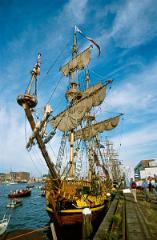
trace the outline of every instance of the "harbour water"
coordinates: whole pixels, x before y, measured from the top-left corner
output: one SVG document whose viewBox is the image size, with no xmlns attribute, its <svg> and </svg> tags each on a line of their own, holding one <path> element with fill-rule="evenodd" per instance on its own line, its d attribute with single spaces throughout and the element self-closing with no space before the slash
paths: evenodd
<svg viewBox="0 0 157 240">
<path fill-rule="evenodd" d="M 40 184 L 35 184 L 34 188 L 32 188 L 32 192 L 31 196 L 23 198 L 23 205 L 18 207 L 14 209 L 6 208 L 7 203 L 9 202 L 8 193 L 17 189 L 22 189 L 26 187 L 26 184 L 13 184 L 15 185 L 0 184 L 0 219 L 2 219 L 4 214 L 11 215 L 11 217 L 9 225 L 7 231 L 12 231 L 22 229 L 37 229 L 49 225 L 49 219 L 48 215 L 46 211 L 46 207 L 45 198 L 41 196 L 41 191 L 39 188 Z"/>
<path fill-rule="evenodd" d="M 25 197 L 23 199 L 23 205 L 16 208 L 10 209 L 12 208 L 6 208 L 6 206 L 10 200 L 8 197 L 8 192 L 26 188 L 27 184 L 0 184 L 0 219 L 2 219 L 4 214 L 11 215 L 10 223 L 9 224 L 7 230 L 7 232 L 24 229 L 35 230 L 45 227 L 50 225 L 50 219 L 46 211 L 46 198 L 41 196 L 41 191 L 38 187 L 42 185 L 41 184 L 37 184 L 32 188 L 32 192 L 31 196 Z M 61 232 L 59 229 L 59 234 L 60 238 L 64 240 L 66 239 L 73 240 L 75 235 L 75 240 L 79 240 L 82 239 L 82 232 L 81 228 L 77 226 L 73 227 L 69 226 L 70 227 L 62 228 Z M 43 231 L 47 240 L 52 240 L 52 234 L 50 228 L 45 228 Z M 102 219 L 101 217 L 100 217 L 93 227 L 93 232 L 94 234 L 96 230 Z M 78 234 L 76 236 L 76 230 Z"/>
</svg>

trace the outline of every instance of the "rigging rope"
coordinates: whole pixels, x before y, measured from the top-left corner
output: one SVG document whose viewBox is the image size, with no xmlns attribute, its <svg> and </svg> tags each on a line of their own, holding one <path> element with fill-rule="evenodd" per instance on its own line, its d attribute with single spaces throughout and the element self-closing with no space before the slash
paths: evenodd
<svg viewBox="0 0 157 240">
<path fill-rule="evenodd" d="M 68 40 L 66 44 L 62 50 L 61 48 L 61 50 L 55 59 L 46 72 L 43 78 L 40 80 L 43 80 L 39 82 L 43 83 L 49 73 L 53 68 L 61 56 L 63 56 L 64 53 L 67 48 L 68 45 L 70 41 Z M 39 84 L 38 85 L 39 87 Z M 40 85 L 41 87 L 41 84 Z"/>
<path fill-rule="evenodd" d="M 35 163 L 35 162 L 32 157 L 30 152 L 28 152 L 29 154 L 29 156 L 35 167 L 38 173 L 42 176 L 42 174 Z"/>
<path fill-rule="evenodd" d="M 12 240 L 23 237 L 24 236 L 29 235 L 36 232 L 40 231 L 44 229 L 49 228 L 49 226 L 44 226 L 44 227 L 36 229 L 26 233 L 20 234 L 20 235 L 9 238 L 6 239 L 11 240 Z"/>
<path fill-rule="evenodd" d="M 56 154 L 51 146 L 49 142 L 48 143 L 48 144 L 50 148 L 53 153 L 55 158 L 56 158 Z"/>
<path fill-rule="evenodd" d="M 45 160 L 44 162 L 42 157 L 40 157 L 40 155 L 37 149 L 36 148 L 32 148 L 33 154 L 34 154 L 34 158 L 36 158 L 36 159 L 40 164 L 41 168 L 42 167 L 44 166 L 41 164 L 41 162 L 44 163 L 45 165 Z M 40 163 L 40 161 L 37 160 L 40 159 L 41 161 Z M 37 156 L 36 157 L 36 155 L 37 155 Z"/>
<path fill-rule="evenodd" d="M 56 87 L 55 87 L 50 96 L 48 102 L 47 100 L 47 104 L 49 104 L 53 96 L 53 95 L 55 92 L 61 80 L 62 80 L 63 76 L 61 76 L 57 83 Z"/>
<path fill-rule="evenodd" d="M 30 152 L 28 150 L 29 156 L 35 167 L 39 174 L 42 175 L 42 174 L 38 168 L 37 167 L 32 157 Z M 25 116 L 25 141 L 27 145 L 27 133 L 26 122 L 27 124 L 26 117 L 26 113 Z"/>
<path fill-rule="evenodd" d="M 47 71 L 45 75 L 42 80 L 42 83 L 44 79 L 45 80 L 47 76 L 52 69 L 55 65 L 61 56 L 63 56 L 64 53 L 67 48 L 67 47 L 69 43 L 69 41 L 68 41 L 65 46 L 60 52 L 57 56 L 56 58 L 52 64 Z M 57 83 L 56 87 L 55 87 L 50 96 L 48 102 L 47 100 L 47 104 L 49 104 L 53 96 L 53 95 L 55 92 L 59 84 L 63 77 L 64 76 L 61 76 Z"/>
<path fill-rule="evenodd" d="M 61 167 L 62 161 L 64 154 L 66 142 L 66 136 L 67 135 L 63 134 L 61 141 L 60 147 L 58 153 L 56 164 L 56 168 L 59 174 L 61 174 Z"/>
<path fill-rule="evenodd" d="M 92 72 L 97 76 L 101 78 L 103 81 L 104 78 L 105 77 L 97 73 L 93 70 L 89 70 Z"/>
</svg>

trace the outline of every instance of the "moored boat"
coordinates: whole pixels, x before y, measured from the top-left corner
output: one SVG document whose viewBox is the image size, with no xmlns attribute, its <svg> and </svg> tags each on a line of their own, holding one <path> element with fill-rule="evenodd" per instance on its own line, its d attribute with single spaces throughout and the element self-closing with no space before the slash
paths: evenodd
<svg viewBox="0 0 157 240">
<path fill-rule="evenodd" d="M 12 201 L 5 206 L 8 208 L 15 208 L 22 205 L 22 199 L 12 199 L 14 200 L 10 200 Z"/>
<path fill-rule="evenodd" d="M 6 232 L 10 219 L 10 214 L 7 218 L 6 215 L 4 215 L 2 220 L 0 220 L 0 237 L 2 235 Z"/>
<path fill-rule="evenodd" d="M 44 190 L 42 190 L 41 195 L 43 197 L 47 196 L 46 195 L 46 191 Z"/>
<path fill-rule="evenodd" d="M 28 189 L 30 189 L 35 188 L 33 187 L 35 186 L 30 184 L 25 187 Z"/>
<path fill-rule="evenodd" d="M 29 189 L 20 189 L 22 190 L 11 191 L 8 195 L 9 198 L 17 198 L 26 197 L 31 195 L 31 190 Z"/>
</svg>

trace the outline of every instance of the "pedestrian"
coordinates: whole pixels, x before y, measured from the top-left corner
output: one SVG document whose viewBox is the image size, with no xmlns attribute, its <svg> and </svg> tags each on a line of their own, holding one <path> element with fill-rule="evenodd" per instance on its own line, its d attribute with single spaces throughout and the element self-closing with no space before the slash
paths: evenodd
<svg viewBox="0 0 157 240">
<path fill-rule="evenodd" d="M 148 193 L 149 197 L 149 201 L 150 203 L 153 196 L 153 189 L 152 180 L 149 176 L 148 191 L 149 189 Z"/>
<path fill-rule="evenodd" d="M 154 187 L 154 191 L 155 199 L 157 202 L 157 178 L 155 178 Z"/>
<path fill-rule="evenodd" d="M 149 190 L 149 193 L 152 193 L 153 191 L 153 186 L 150 178 L 148 186 Z"/>
<path fill-rule="evenodd" d="M 144 194 L 144 197 L 147 202 L 148 199 L 148 183 L 146 179 L 145 179 L 142 185 Z"/>
<path fill-rule="evenodd" d="M 137 204 L 136 191 L 137 185 L 135 181 L 132 181 L 131 184 L 131 191 L 133 195 L 134 199 L 134 200 Z"/>
</svg>

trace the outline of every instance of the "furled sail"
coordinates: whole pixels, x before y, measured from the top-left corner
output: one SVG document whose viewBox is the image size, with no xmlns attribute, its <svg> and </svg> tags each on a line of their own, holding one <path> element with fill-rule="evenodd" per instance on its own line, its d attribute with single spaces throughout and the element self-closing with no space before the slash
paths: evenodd
<svg viewBox="0 0 157 240">
<path fill-rule="evenodd" d="M 60 71 L 64 74 L 62 75 L 67 76 L 72 72 L 77 69 L 80 70 L 84 68 L 84 66 L 88 65 L 88 64 L 90 60 L 90 47 L 88 48 L 74 58 L 62 67 L 61 66 Z"/>
<path fill-rule="evenodd" d="M 96 135 L 97 134 L 102 132 L 106 130 L 111 130 L 117 126 L 119 121 L 120 116 L 120 115 L 113 118 L 108 119 L 95 124 L 89 126 L 85 128 L 79 130 L 74 133 L 74 139 L 77 140 L 77 139 L 86 140 Z"/>
<path fill-rule="evenodd" d="M 50 120 L 49 122 L 52 126 L 52 127 L 56 129 L 57 128 L 63 132 L 71 130 L 77 127 L 78 126 L 85 115 L 93 106 L 97 106 L 101 104 L 105 98 L 106 88 L 102 83 L 98 83 L 84 91 L 81 99 L 76 102 L 71 106 L 64 111 L 59 114 L 55 117 Z"/>
</svg>

